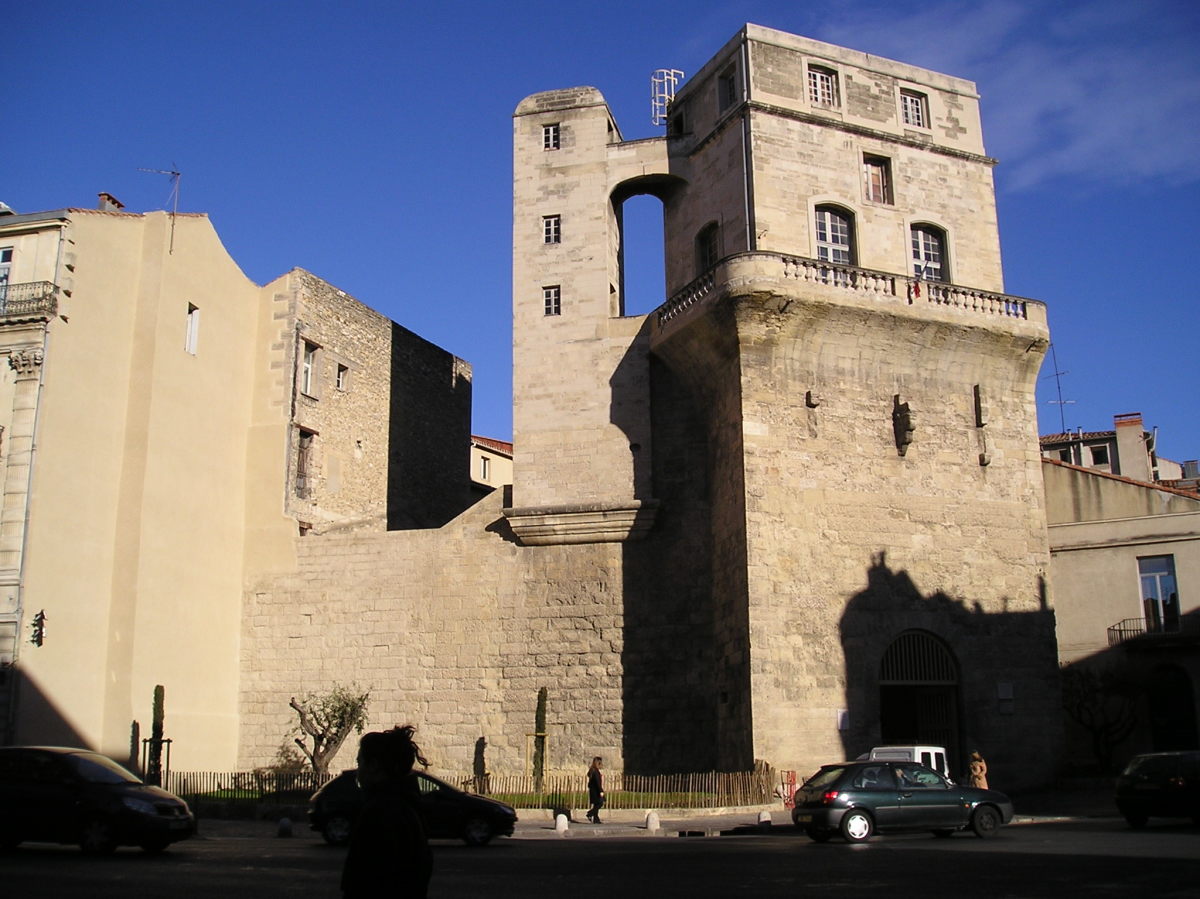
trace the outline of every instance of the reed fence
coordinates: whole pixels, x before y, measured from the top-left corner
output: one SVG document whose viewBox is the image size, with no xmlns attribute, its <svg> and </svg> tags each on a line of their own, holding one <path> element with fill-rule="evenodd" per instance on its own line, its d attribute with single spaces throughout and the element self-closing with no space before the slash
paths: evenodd
<svg viewBox="0 0 1200 899">
<path fill-rule="evenodd" d="M 646 776 L 604 771 L 606 806 L 611 809 L 715 808 L 765 804 L 777 801 L 778 773 L 764 770 L 749 772 L 716 772 Z M 331 778 L 307 772 L 283 773 L 267 771 L 235 772 L 170 771 L 162 786 L 185 799 L 199 816 L 251 817 L 277 806 L 304 806 L 310 795 Z M 582 773 L 547 775 L 539 779 L 531 775 L 489 775 L 481 777 L 439 774 L 440 779 L 469 792 L 490 796 L 518 808 L 581 809 L 589 806 L 585 777 Z"/>
</svg>

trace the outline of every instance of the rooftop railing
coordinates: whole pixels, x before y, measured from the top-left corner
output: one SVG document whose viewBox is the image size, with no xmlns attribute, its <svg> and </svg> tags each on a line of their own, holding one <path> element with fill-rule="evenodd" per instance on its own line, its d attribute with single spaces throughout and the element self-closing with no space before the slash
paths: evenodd
<svg viewBox="0 0 1200 899">
<path fill-rule="evenodd" d="M 969 313 L 1025 320 L 1029 317 L 1029 305 L 1038 301 L 951 284 L 806 258 L 772 253 L 742 253 L 727 258 L 679 291 L 657 310 L 658 324 L 663 325 L 704 300 L 717 287 L 716 268 L 750 263 L 761 276 L 821 285 L 865 296 L 900 301 L 910 305 L 926 304 L 956 308 Z"/>
</svg>

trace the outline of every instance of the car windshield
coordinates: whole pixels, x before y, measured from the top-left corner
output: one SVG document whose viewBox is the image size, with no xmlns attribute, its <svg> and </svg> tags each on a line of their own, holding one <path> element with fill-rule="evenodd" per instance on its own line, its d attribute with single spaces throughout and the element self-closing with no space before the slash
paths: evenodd
<svg viewBox="0 0 1200 899">
<path fill-rule="evenodd" d="M 802 785 L 806 788 L 819 789 L 829 785 L 837 781 L 842 775 L 845 769 L 843 766 L 828 766 L 821 769 L 807 781 Z"/>
<path fill-rule="evenodd" d="M 141 784 L 141 780 L 119 765 L 104 756 L 94 753 L 72 753 L 66 757 L 68 765 L 83 780 L 90 783 L 109 784 L 130 783 Z"/>
</svg>

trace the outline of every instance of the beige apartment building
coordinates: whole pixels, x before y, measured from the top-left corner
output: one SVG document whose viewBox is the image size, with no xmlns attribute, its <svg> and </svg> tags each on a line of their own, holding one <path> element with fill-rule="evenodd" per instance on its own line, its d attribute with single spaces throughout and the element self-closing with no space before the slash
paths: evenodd
<svg viewBox="0 0 1200 899">
<path fill-rule="evenodd" d="M 327 531 L 438 526 L 466 506 L 470 368 L 300 268 L 260 287 L 241 273 L 203 214 L 125 213 L 110 195 L 101 195 L 101 208 L 0 215 L 0 429 L 4 498 L 0 523 L 0 726 L 5 741 L 94 747 L 118 759 L 138 759 L 141 739 L 149 736 L 154 687 L 163 685 L 174 768 L 232 769 L 237 761 L 243 596 L 249 576 L 295 568 L 297 544 Z M 396 435 L 413 431 L 430 436 L 400 443 Z M 42 622 L 40 642 L 32 642 L 35 621 Z"/>
</svg>

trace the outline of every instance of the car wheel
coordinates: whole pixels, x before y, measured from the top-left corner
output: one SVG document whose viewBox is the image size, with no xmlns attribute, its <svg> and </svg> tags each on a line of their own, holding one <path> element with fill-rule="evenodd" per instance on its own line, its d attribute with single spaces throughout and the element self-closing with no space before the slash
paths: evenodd
<svg viewBox="0 0 1200 899">
<path fill-rule="evenodd" d="M 160 854 L 164 852 L 169 845 L 169 841 L 165 840 L 147 840 L 140 844 L 141 849 L 148 854 Z"/>
<path fill-rule="evenodd" d="M 985 838 L 993 836 L 1001 824 L 1001 818 L 998 812 L 994 807 L 985 805 L 976 808 L 971 818 L 971 828 L 978 837 Z"/>
<path fill-rule="evenodd" d="M 948 838 L 952 837 L 954 833 L 954 829 L 934 829 L 933 834 L 939 838 Z"/>
<path fill-rule="evenodd" d="M 116 838 L 111 822 L 103 818 L 96 817 L 88 819 L 83 826 L 80 837 L 80 847 L 84 853 L 96 855 L 109 854 L 116 850 Z"/>
<path fill-rule="evenodd" d="M 848 811 L 842 819 L 840 829 L 842 836 L 849 842 L 862 842 L 869 838 L 873 829 L 873 821 L 868 813 L 856 809 Z"/>
<path fill-rule="evenodd" d="M 1142 813 L 1132 812 L 1124 812 L 1123 816 L 1131 828 L 1138 829 L 1144 828 L 1147 824 L 1149 819 L 1148 815 Z"/>
<path fill-rule="evenodd" d="M 344 845 L 349 842 L 352 826 L 350 819 L 346 816 L 336 815 L 328 819 L 321 830 L 322 836 L 328 844 L 337 846 Z"/>
<path fill-rule="evenodd" d="M 827 829 L 814 827 L 806 827 L 806 833 L 809 838 L 818 843 L 824 843 L 830 840 L 833 835 L 833 831 Z"/>
<path fill-rule="evenodd" d="M 491 825 L 484 819 L 476 817 L 468 820 L 463 831 L 463 838 L 466 844 L 472 846 L 482 846 L 488 843 L 493 835 Z"/>
</svg>

